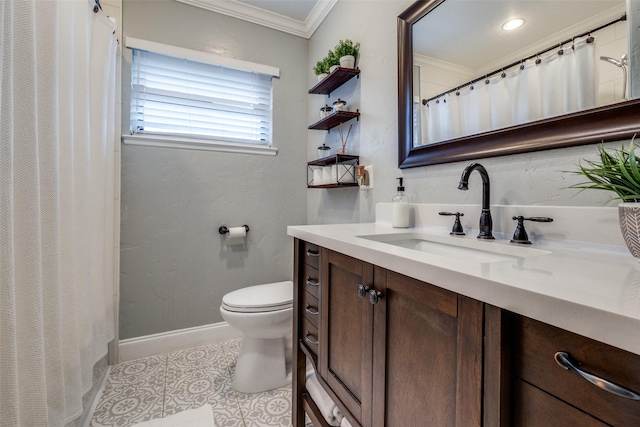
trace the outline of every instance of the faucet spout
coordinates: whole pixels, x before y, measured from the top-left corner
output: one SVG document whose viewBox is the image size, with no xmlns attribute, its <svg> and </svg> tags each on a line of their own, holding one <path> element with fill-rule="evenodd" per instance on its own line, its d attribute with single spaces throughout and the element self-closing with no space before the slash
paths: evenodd
<svg viewBox="0 0 640 427">
<path fill-rule="evenodd" d="M 458 187 L 461 190 L 468 190 L 468 180 L 471 173 L 476 169 L 482 178 L 482 208 L 479 225 L 480 231 L 477 239 L 494 239 L 492 232 L 492 220 L 490 210 L 490 183 L 488 174 L 485 168 L 480 164 L 476 163 L 472 163 L 463 170 Z"/>
</svg>

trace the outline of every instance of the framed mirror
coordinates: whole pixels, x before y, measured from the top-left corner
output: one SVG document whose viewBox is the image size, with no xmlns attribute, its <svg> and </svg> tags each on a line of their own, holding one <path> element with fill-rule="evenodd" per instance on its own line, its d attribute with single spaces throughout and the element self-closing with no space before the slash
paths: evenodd
<svg viewBox="0 0 640 427">
<path fill-rule="evenodd" d="M 451 39 L 454 35 L 442 36 L 442 28 L 459 28 L 460 21 L 443 23 L 442 12 L 445 1 L 459 3 L 457 14 L 464 13 L 471 3 L 455 0 L 427 0 L 416 2 L 398 17 L 398 92 L 399 134 L 398 151 L 400 168 L 408 168 L 550 149 L 626 139 L 640 132 L 640 99 L 635 99 L 602 105 L 556 116 L 539 119 L 434 142 L 420 143 L 419 128 L 416 123 L 420 118 L 417 108 L 422 108 L 428 99 L 421 97 L 417 89 L 421 79 L 416 77 L 414 40 L 416 46 L 426 40 L 434 40 Z M 470 80 L 478 79 L 482 85 L 487 79 L 470 74 Z M 483 22 L 489 21 L 486 16 L 476 20 Z M 437 24 L 429 19 L 429 14 L 436 18 Z M 484 72 L 493 71 L 490 63 Z M 544 35 L 536 34 L 537 39 L 545 39 Z M 484 14 L 497 13 L 487 9 Z M 624 1 L 619 6 L 624 13 Z M 633 66 L 635 61 L 632 57 L 629 62 Z M 429 33 L 430 28 L 439 33 Z M 503 59 L 510 56 L 502 54 Z M 459 88 L 454 87 L 452 94 Z M 470 13 L 477 15 L 477 10 Z M 416 30 L 420 27 L 420 35 Z"/>
</svg>

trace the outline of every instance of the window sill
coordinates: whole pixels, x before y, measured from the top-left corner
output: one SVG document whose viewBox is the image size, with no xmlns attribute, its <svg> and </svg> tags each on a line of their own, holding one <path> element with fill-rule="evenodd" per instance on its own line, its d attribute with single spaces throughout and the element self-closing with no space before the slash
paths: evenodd
<svg viewBox="0 0 640 427">
<path fill-rule="evenodd" d="M 213 140 L 195 139 L 179 137 L 162 136 L 154 135 L 122 135 L 122 143 L 129 145 L 135 145 L 170 148 L 215 151 L 273 156 L 277 155 L 277 148 L 265 146 L 248 144 L 226 142 Z"/>
</svg>

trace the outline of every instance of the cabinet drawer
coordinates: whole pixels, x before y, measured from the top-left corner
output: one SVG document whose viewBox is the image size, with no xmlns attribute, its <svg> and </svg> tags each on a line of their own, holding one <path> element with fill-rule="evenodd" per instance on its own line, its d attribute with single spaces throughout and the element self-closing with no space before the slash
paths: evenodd
<svg viewBox="0 0 640 427">
<path fill-rule="evenodd" d="M 303 317 L 302 322 L 302 328 L 301 339 L 305 346 L 317 357 L 318 353 L 319 338 L 318 333 L 318 328 L 311 323 L 307 317 Z"/>
<path fill-rule="evenodd" d="M 303 290 L 309 293 L 316 298 L 320 297 L 319 296 L 319 290 L 320 280 L 319 273 L 318 269 L 308 265 L 304 264 L 302 267 L 302 273 L 301 277 L 302 287 Z"/>
<path fill-rule="evenodd" d="M 304 263 L 316 269 L 319 268 L 320 248 L 316 245 L 308 242 L 304 242 L 302 255 L 304 260 Z"/>
<path fill-rule="evenodd" d="M 609 424 L 623 426 L 640 425 L 640 401 L 621 397 L 597 387 L 586 380 L 572 369 L 565 369 L 558 364 L 554 357 L 557 352 L 567 352 L 579 369 L 638 393 L 640 389 L 640 356 L 613 347 L 564 330 L 521 316 L 515 316 L 516 356 L 515 373 L 529 383 Z"/>
<path fill-rule="evenodd" d="M 314 296 L 307 292 L 303 292 L 302 299 L 302 310 L 304 317 L 308 319 L 317 329 L 318 326 L 320 313 L 319 308 L 318 298 L 314 297 Z"/>
</svg>

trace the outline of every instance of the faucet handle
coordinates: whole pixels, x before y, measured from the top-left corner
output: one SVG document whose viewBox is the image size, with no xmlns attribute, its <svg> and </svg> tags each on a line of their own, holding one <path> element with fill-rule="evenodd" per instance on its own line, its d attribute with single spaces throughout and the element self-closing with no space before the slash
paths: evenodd
<svg viewBox="0 0 640 427">
<path fill-rule="evenodd" d="M 535 222 L 552 222 L 554 219 L 547 217 L 530 217 L 526 218 L 522 216 L 513 216 L 512 219 L 518 221 L 513 237 L 510 243 L 515 244 L 531 244 L 524 226 L 524 221 L 527 220 Z"/>
<path fill-rule="evenodd" d="M 460 216 L 464 216 L 464 214 L 459 212 L 439 212 L 439 215 L 444 216 L 456 216 L 453 226 L 452 230 L 449 235 L 461 235 L 459 236 L 465 235 L 463 228 L 460 222 Z"/>
</svg>

